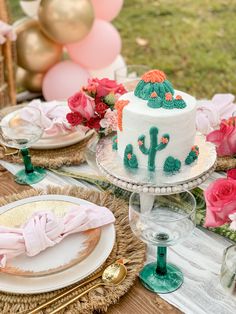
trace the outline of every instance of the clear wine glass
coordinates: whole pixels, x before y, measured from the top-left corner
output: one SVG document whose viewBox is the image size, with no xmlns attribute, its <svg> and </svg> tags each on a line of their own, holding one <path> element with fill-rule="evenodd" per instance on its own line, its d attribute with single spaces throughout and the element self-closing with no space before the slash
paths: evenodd
<svg viewBox="0 0 236 314">
<path fill-rule="evenodd" d="M 194 197 L 188 190 L 177 194 L 167 195 L 151 195 L 152 199 L 152 205 L 149 202 L 148 209 L 144 210 L 141 194 L 133 193 L 130 198 L 129 211 L 129 219 L 131 228 L 135 235 L 145 243 L 157 246 L 157 262 L 148 264 L 142 269 L 139 275 L 142 283 L 145 287 L 153 292 L 160 293 L 168 293 L 177 290 L 183 282 L 183 275 L 180 269 L 174 265 L 166 262 L 167 256 L 167 247 L 177 244 L 186 239 L 194 229 L 195 225 L 195 218 L 196 202 Z"/>
<path fill-rule="evenodd" d="M 115 73 L 115 79 L 118 83 L 122 83 L 127 90 L 128 91 L 134 91 L 134 89 L 135 89 L 143 74 L 150 70 L 150 69 L 148 66 L 144 65 L 129 65 L 124 67 L 123 67 L 116 70 Z"/>
<path fill-rule="evenodd" d="M 28 121 L 21 119 L 16 115 L 14 118 L 14 114 L 10 120 L 5 119 L 4 117 L 0 116 L 0 143 L 4 146 L 12 148 L 16 148 L 20 150 L 23 160 L 25 168 L 16 173 L 15 177 L 15 181 L 20 184 L 34 184 L 42 180 L 46 176 L 46 172 L 43 168 L 39 167 L 34 167 L 32 164 L 31 159 L 28 148 L 34 143 L 37 142 L 43 133 L 43 129 L 36 125 Z"/>
<path fill-rule="evenodd" d="M 230 295 L 236 296 L 236 245 L 234 244 L 224 249 L 223 261 L 221 269 L 221 275 L 220 280 L 221 284 Z"/>
</svg>

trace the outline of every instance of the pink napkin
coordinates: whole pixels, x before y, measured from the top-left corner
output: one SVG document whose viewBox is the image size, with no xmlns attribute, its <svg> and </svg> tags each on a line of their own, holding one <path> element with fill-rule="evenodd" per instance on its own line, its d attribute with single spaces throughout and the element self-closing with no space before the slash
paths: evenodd
<svg viewBox="0 0 236 314">
<path fill-rule="evenodd" d="M 7 38 L 12 41 L 15 41 L 17 36 L 12 26 L 2 21 L 0 21 L 0 45 L 4 44 L 6 42 Z"/>
<path fill-rule="evenodd" d="M 219 127 L 220 121 L 223 119 L 227 119 L 231 117 L 236 110 L 236 104 L 234 103 L 235 97 L 231 94 L 217 94 L 213 96 L 212 100 L 201 100 L 197 101 L 197 109 L 196 124 L 197 130 L 206 135 L 207 134 Z"/>
<path fill-rule="evenodd" d="M 34 100 L 27 105 L 27 106 L 20 110 L 19 114 L 22 119 L 36 124 L 37 125 L 42 128 L 47 135 L 54 136 L 59 134 L 68 132 L 72 127 L 68 122 L 65 115 L 71 111 L 67 105 L 61 105 L 56 101 L 47 102 L 43 103 L 39 100 Z"/>
<path fill-rule="evenodd" d="M 7 260 L 15 257 L 24 253 L 29 256 L 34 256 L 49 247 L 53 246 L 61 241 L 70 234 L 81 232 L 106 225 L 115 222 L 115 218 L 111 211 L 105 207 L 101 207 L 93 204 L 94 205 L 83 205 L 74 207 L 62 218 L 58 218 L 51 211 L 36 212 L 31 217 L 21 228 L 11 228 L 0 226 L 0 267 L 5 267 Z"/>
</svg>

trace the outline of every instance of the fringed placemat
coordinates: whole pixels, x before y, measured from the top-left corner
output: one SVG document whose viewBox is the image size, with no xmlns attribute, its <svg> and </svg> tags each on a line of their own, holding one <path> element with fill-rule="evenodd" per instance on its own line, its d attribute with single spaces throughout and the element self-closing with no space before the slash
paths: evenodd
<svg viewBox="0 0 236 314">
<path fill-rule="evenodd" d="M 86 314 L 95 311 L 107 311 L 109 306 L 118 302 L 119 298 L 125 294 L 132 286 L 139 272 L 143 266 L 145 258 L 145 245 L 134 236 L 129 226 L 128 217 L 128 206 L 125 201 L 117 198 L 111 194 L 106 192 L 102 193 L 74 187 L 57 188 L 49 186 L 46 192 L 32 190 L 0 199 L 0 206 L 21 199 L 33 196 L 45 194 L 55 194 L 72 196 L 84 199 L 102 206 L 106 206 L 112 211 L 116 218 L 115 229 L 116 227 L 116 244 L 111 253 L 104 266 L 120 258 L 126 258 L 130 260 L 127 266 L 127 278 L 119 285 L 114 287 L 108 286 L 97 288 L 59 313 L 81 313 Z M 17 295 L 0 292 L 0 314 L 15 313 L 24 313 L 38 305 L 66 290 L 68 288 L 64 288 L 53 292 L 40 294 L 28 295 Z M 57 306 L 63 304 L 69 299 L 83 291 L 95 283 L 101 282 L 101 278 L 84 287 L 76 291 L 69 296 L 64 298 L 56 303 Z M 39 313 L 49 313 L 54 307 L 51 307 Z"/>
<path fill-rule="evenodd" d="M 217 157 L 217 162 L 216 171 L 226 171 L 230 169 L 236 168 L 236 157 L 228 156 L 224 157 Z"/>
<path fill-rule="evenodd" d="M 41 150 L 35 149 L 29 149 L 32 160 L 33 165 L 48 168 L 56 169 L 61 167 L 65 165 L 69 166 L 70 165 L 78 165 L 85 162 L 85 151 L 88 144 L 94 135 L 93 131 L 92 133 L 83 140 L 76 144 L 67 147 L 56 149 Z M 22 158 L 19 152 L 11 155 L 11 151 L 9 149 L 7 155 L 3 147 L 2 148 L 0 144 L 0 159 L 10 162 L 15 163 L 22 163 Z M 14 149 L 12 152 L 14 153 Z"/>
</svg>

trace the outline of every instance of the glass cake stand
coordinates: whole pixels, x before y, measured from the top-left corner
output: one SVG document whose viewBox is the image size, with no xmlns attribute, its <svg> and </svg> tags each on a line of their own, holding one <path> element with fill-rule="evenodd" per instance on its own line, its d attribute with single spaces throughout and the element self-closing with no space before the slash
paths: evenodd
<svg viewBox="0 0 236 314">
<path fill-rule="evenodd" d="M 206 141 L 204 136 L 198 134 L 196 138 L 196 143 L 199 147 L 200 152 L 198 160 L 190 166 L 183 166 L 180 172 L 174 175 L 163 175 L 162 171 L 158 170 L 151 172 L 145 169 L 128 169 L 124 167 L 123 161 L 112 147 L 113 143 L 112 138 L 105 138 L 100 140 L 97 146 L 96 157 L 97 166 L 106 179 L 116 186 L 129 191 L 134 192 L 130 197 L 129 215 L 130 225 L 134 233 L 145 242 L 158 246 L 157 255 L 157 263 L 147 264 L 139 274 L 142 284 L 151 291 L 158 293 L 167 293 L 172 292 L 180 287 L 183 281 L 183 275 L 180 269 L 174 265 L 166 263 L 166 249 L 168 246 L 185 239 L 191 232 L 195 225 L 195 213 L 196 205 L 194 197 L 188 190 L 195 188 L 205 181 L 215 169 L 216 165 L 216 151 L 214 145 Z M 181 234 L 176 241 L 169 241 L 177 234 Z"/>
<path fill-rule="evenodd" d="M 205 181 L 215 169 L 217 156 L 214 144 L 207 142 L 202 134 L 197 134 L 195 144 L 199 147 L 200 153 L 197 162 L 189 166 L 187 165 L 182 166 L 181 171 L 173 175 L 163 175 L 163 171 L 158 169 L 153 172 L 146 169 L 129 169 L 124 167 L 123 161 L 118 154 L 112 147 L 113 144 L 112 137 L 107 137 L 100 140 L 97 146 L 96 157 L 97 166 L 101 172 L 110 182 L 119 187 L 132 192 L 138 192 L 146 194 L 153 194 L 158 195 L 171 194 L 195 188 Z"/>
</svg>

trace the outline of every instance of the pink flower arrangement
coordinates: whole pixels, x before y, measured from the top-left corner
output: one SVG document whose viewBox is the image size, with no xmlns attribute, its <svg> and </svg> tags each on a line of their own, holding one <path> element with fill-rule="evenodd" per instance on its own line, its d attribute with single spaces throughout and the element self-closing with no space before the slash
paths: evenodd
<svg viewBox="0 0 236 314">
<path fill-rule="evenodd" d="M 227 223 L 231 223 L 229 227 L 236 231 L 236 169 L 231 169 L 227 174 L 227 178 L 223 179 L 219 179 L 210 184 L 204 193 L 207 207 L 206 214 L 205 227 L 218 227 L 222 225 Z"/>
<path fill-rule="evenodd" d="M 68 99 L 68 105 L 71 111 L 67 116 L 68 122 L 73 126 L 81 124 L 91 129 L 94 129 L 99 132 L 100 135 L 105 135 L 113 131 L 117 131 L 117 113 L 114 109 L 115 103 L 121 95 L 125 93 L 126 91 L 122 84 L 117 84 L 116 81 L 105 78 L 101 80 L 94 78 L 88 80 L 88 85 L 83 87 L 81 91 L 78 92 L 74 95 Z"/>
<path fill-rule="evenodd" d="M 207 135 L 206 140 L 213 143 L 216 145 L 216 148 L 218 156 L 231 156 L 236 154 L 236 117 L 232 117 L 227 120 L 222 120 L 220 124 L 220 129 L 218 130 L 213 131 Z"/>
<path fill-rule="evenodd" d="M 220 124 L 221 120 L 230 118 L 236 110 L 236 104 L 234 103 L 235 99 L 234 95 L 230 94 L 215 94 L 211 100 L 197 100 L 197 107 L 196 124 L 197 130 L 206 135 L 218 128 Z"/>
</svg>

